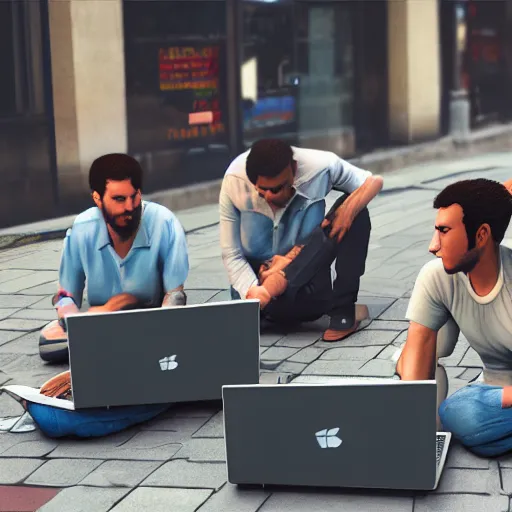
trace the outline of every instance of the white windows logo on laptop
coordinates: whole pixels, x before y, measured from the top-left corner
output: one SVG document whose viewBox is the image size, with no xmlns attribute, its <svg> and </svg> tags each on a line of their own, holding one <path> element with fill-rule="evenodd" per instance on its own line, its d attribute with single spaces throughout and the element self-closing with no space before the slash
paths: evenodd
<svg viewBox="0 0 512 512">
<path fill-rule="evenodd" d="M 173 356 L 165 357 L 159 360 L 160 367 L 162 371 L 170 370 L 174 370 L 178 367 L 178 363 L 176 360 L 177 355 L 171 355 Z"/>
<path fill-rule="evenodd" d="M 336 428 L 328 429 L 324 429 L 319 431 L 315 433 L 316 439 L 318 443 L 321 448 L 335 448 L 339 447 L 342 443 L 342 441 L 337 435 L 340 429 L 338 427 Z"/>
</svg>

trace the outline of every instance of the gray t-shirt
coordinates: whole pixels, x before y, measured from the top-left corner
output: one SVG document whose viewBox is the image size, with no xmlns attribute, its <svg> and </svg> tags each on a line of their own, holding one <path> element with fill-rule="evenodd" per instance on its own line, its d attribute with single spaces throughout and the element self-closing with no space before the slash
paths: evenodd
<svg viewBox="0 0 512 512">
<path fill-rule="evenodd" d="M 436 259 L 425 264 L 418 275 L 406 314 L 407 319 L 425 326 L 437 332 L 451 316 L 457 324 L 471 346 L 480 356 L 484 365 L 484 382 L 501 386 L 512 385 L 512 250 L 504 246 L 500 246 L 500 268 L 498 280 L 492 291 L 486 297 L 479 297 L 474 291 L 467 276 L 462 272 L 452 275 L 446 274 L 441 259 Z"/>
</svg>

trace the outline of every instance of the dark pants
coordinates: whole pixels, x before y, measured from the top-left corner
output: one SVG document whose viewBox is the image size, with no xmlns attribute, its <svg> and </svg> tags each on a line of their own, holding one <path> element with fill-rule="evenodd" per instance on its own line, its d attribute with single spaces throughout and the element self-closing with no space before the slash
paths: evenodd
<svg viewBox="0 0 512 512">
<path fill-rule="evenodd" d="M 360 278 L 364 274 L 371 229 L 369 211 L 365 207 L 355 219 L 350 229 L 338 244 L 336 238 L 329 239 L 330 225 L 323 229 L 319 226 L 311 233 L 299 254 L 284 270 L 288 283 L 286 293 L 270 302 L 262 312 L 263 316 L 275 321 L 313 321 L 325 314 L 332 316 L 342 315 L 354 319 L 355 310 L 354 306 L 357 301 L 360 284 Z M 331 221 L 334 217 L 334 213 L 348 196 L 343 194 L 335 203 L 326 216 Z M 332 287 L 330 266 L 335 260 L 336 279 Z M 231 289 L 232 298 L 239 299 L 238 293 Z M 258 273 L 259 265 L 253 265 L 254 271 Z"/>
</svg>

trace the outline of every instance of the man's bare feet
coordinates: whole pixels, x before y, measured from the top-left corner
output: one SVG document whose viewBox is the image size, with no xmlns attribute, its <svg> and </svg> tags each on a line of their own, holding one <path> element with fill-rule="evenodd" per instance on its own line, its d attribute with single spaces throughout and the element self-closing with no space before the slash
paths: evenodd
<svg viewBox="0 0 512 512">
<path fill-rule="evenodd" d="M 39 340 L 39 352 L 40 356 L 44 361 L 53 362 L 65 362 L 68 357 L 68 347 L 67 349 L 68 339 L 67 334 L 61 324 L 61 320 L 54 320 L 48 324 L 41 330 Z"/>
<path fill-rule="evenodd" d="M 49 343 L 63 340 L 67 340 L 67 333 L 63 328 L 58 320 L 53 320 L 42 329 L 41 334 L 45 339 Z"/>
</svg>

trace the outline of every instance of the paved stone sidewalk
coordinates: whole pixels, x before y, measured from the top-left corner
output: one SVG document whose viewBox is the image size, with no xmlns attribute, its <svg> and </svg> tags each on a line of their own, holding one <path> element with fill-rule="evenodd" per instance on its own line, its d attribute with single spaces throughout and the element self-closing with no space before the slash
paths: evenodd
<svg viewBox="0 0 512 512">
<path fill-rule="evenodd" d="M 491 460 L 477 458 L 453 442 L 439 488 L 434 493 L 418 493 L 308 489 L 263 489 L 241 490 L 226 482 L 222 413 L 217 404 L 177 405 L 155 420 L 112 436 L 94 440 L 50 440 L 37 431 L 23 434 L 0 433 L 0 486 L 0 511 L 11 510 L 5 500 L 7 486 L 21 486 L 28 495 L 40 487 L 55 489 L 57 495 L 38 510 L 62 512 L 138 511 L 142 510 L 184 512 L 276 512 L 295 511 L 425 512 L 430 511 L 501 512 L 510 511 L 509 497 L 512 493 L 512 456 Z M 305 325 L 298 332 L 290 333 L 265 330 L 261 336 L 262 382 L 271 380 L 274 371 L 304 377 L 312 375 L 390 377 L 393 373 L 392 355 L 405 341 L 407 325 L 404 314 L 415 278 L 422 265 L 431 258 L 427 250 L 435 214 L 431 204 L 436 192 L 455 179 L 480 175 L 502 181 L 512 176 L 512 167 L 488 165 L 487 171 L 446 178 L 438 175 L 426 185 L 384 193 L 376 199 L 371 208 L 373 230 L 366 272 L 362 282 L 359 302 L 368 304 L 372 321 L 344 342 L 331 344 L 319 341 L 328 319 Z M 36 386 L 67 367 L 44 364 L 39 358 L 37 347 L 38 330 L 55 316 L 49 299 L 55 289 L 61 244 L 59 240 L 0 252 L 0 385 L 6 383 Z M 218 230 L 217 226 L 194 231 L 188 235 L 191 271 L 187 286 L 190 303 L 228 300 L 228 285 L 220 257 Z M 479 375 L 481 361 L 462 337 L 453 354 L 444 360 L 450 380 L 451 393 Z M 0 417 L 16 416 L 22 411 L 13 399 L 3 394 L 0 398 Z M 510 231 L 506 243 L 512 243 Z M 204 224 L 212 224 L 210 216 Z"/>
</svg>

